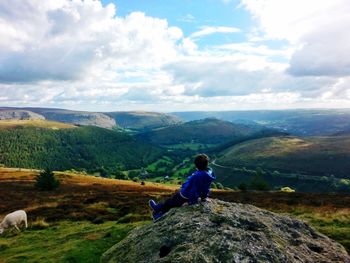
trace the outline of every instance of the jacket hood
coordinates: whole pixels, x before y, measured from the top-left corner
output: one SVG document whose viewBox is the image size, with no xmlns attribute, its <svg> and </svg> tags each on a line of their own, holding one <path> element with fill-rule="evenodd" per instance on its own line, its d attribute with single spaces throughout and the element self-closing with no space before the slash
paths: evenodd
<svg viewBox="0 0 350 263">
<path fill-rule="evenodd" d="M 207 170 L 199 170 L 196 172 L 201 173 L 208 176 L 209 177 L 213 180 L 217 179 L 216 178 L 216 177 L 212 169 L 208 168 Z"/>
</svg>

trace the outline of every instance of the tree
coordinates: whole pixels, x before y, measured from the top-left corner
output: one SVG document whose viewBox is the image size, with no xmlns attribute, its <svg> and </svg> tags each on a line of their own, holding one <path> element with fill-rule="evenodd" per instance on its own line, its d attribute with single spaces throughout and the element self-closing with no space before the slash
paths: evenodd
<svg viewBox="0 0 350 263">
<path fill-rule="evenodd" d="M 253 190 L 266 191 L 270 190 L 271 187 L 269 185 L 263 178 L 261 175 L 257 175 L 253 177 L 251 181 L 250 188 Z"/>
<path fill-rule="evenodd" d="M 38 190 L 45 191 L 50 191 L 56 189 L 60 184 L 59 180 L 56 179 L 53 172 L 47 169 L 43 171 L 36 177 L 36 181 L 35 186 Z"/>
<path fill-rule="evenodd" d="M 216 183 L 217 189 L 224 189 L 224 186 L 219 182 Z"/>
<path fill-rule="evenodd" d="M 238 185 L 238 189 L 242 191 L 246 191 L 247 189 L 247 184 L 243 182 Z"/>
</svg>

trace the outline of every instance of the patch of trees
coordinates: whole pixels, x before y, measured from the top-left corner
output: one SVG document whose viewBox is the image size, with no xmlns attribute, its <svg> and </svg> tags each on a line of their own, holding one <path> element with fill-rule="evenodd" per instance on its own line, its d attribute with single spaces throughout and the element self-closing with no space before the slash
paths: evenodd
<svg viewBox="0 0 350 263">
<path fill-rule="evenodd" d="M 137 140 L 126 133 L 89 126 L 70 129 L 53 130 L 47 129 L 30 127 L 5 130 L 0 131 L 0 163 L 10 167 L 17 167 L 56 170 L 62 170 L 75 169 L 79 171 L 97 172 L 104 176 L 108 176 L 123 169 L 132 169 L 143 167 L 157 159 L 163 154 L 163 150 Z"/>
</svg>

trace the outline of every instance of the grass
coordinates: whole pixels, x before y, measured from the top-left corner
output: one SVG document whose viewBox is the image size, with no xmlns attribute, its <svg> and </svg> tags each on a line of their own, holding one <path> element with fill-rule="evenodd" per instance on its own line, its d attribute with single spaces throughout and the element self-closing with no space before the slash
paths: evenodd
<svg viewBox="0 0 350 263">
<path fill-rule="evenodd" d="M 166 172 L 167 171 L 166 167 L 162 167 L 158 168 L 158 165 L 161 163 L 163 163 L 167 165 L 172 165 L 173 163 L 173 162 L 169 157 L 165 156 L 163 156 L 163 157 L 154 162 L 150 164 L 146 167 L 146 170 L 153 172 L 157 170 L 158 171 L 162 172 Z"/>
<path fill-rule="evenodd" d="M 350 208 L 338 209 L 322 207 L 317 209 L 303 208 L 299 209 L 296 214 L 294 211 L 290 213 L 296 216 L 302 220 L 307 222 L 313 226 L 322 233 L 335 240 L 342 244 L 349 252 L 350 250 Z"/>
<path fill-rule="evenodd" d="M 36 230 L 28 229 L 21 233 L 8 233 L 0 238 L 1 257 L 4 261 L 9 263 L 24 262 L 83 262 L 87 263 L 98 262 L 102 253 L 124 238 L 130 230 L 137 226 L 145 224 L 146 222 L 139 223 L 117 224 L 114 222 L 107 222 L 97 225 L 87 221 L 71 222 L 73 221 L 61 221 L 41 230 Z"/>
<path fill-rule="evenodd" d="M 69 124 L 59 122 L 44 120 L 0 120 L 0 129 L 10 129 L 20 127 L 34 127 L 52 129 L 61 129 L 76 128 L 76 126 Z"/>
</svg>

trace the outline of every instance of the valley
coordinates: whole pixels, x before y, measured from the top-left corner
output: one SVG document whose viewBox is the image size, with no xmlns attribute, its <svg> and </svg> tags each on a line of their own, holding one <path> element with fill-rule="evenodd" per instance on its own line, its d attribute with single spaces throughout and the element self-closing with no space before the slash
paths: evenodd
<svg viewBox="0 0 350 263">
<path fill-rule="evenodd" d="M 38 114 L 43 114 L 43 118 L 33 118 L 34 115 L 20 115 L 29 108 L 18 110 L 12 109 L 17 114 L 9 115 L 10 108 L 0 110 L 7 119 L 0 120 L 0 165 L 7 167 L 15 167 L 66 171 L 71 170 L 86 174 L 93 174 L 108 178 L 129 179 L 136 181 L 146 181 L 177 185 L 182 184 L 193 171 L 191 160 L 195 154 L 205 152 L 215 161 L 212 165 L 220 188 L 263 190 L 278 190 L 284 187 L 300 192 L 329 192 L 350 193 L 349 167 L 350 141 L 346 128 L 336 134 L 304 137 L 282 132 L 273 126 L 257 124 L 251 121 L 254 113 L 243 112 L 238 116 L 247 118 L 245 122 L 241 119 L 236 123 L 219 119 L 213 117 L 185 122 L 168 114 L 144 112 L 115 112 L 107 113 L 116 123 L 114 129 L 92 126 L 87 121 L 77 124 L 44 119 L 49 117 L 54 119 L 62 114 L 67 117 L 64 121 L 73 120 L 79 112 L 60 109 L 30 108 Z M 287 122 L 290 118 L 290 111 L 258 112 L 256 118 L 265 118 L 271 121 L 281 118 Z M 315 115 L 316 111 L 305 111 L 305 123 L 311 113 Z M 329 129 L 340 129 L 341 126 L 328 123 Z M 88 113 L 79 113 L 81 118 L 90 118 Z M 178 116 L 196 116 L 201 113 L 184 114 Z M 232 116 L 227 112 L 221 112 L 222 117 Z M 340 113 L 336 111 L 333 118 L 337 119 Z M 333 111 L 321 111 L 326 116 Z M 203 111 L 200 116 L 210 114 Z"/>
</svg>

